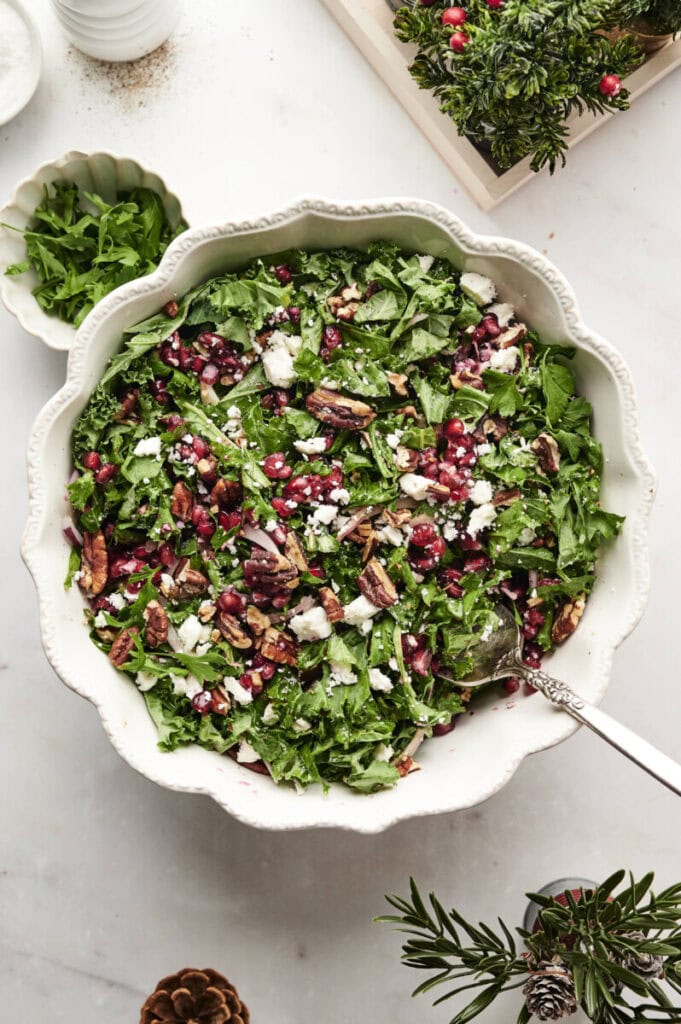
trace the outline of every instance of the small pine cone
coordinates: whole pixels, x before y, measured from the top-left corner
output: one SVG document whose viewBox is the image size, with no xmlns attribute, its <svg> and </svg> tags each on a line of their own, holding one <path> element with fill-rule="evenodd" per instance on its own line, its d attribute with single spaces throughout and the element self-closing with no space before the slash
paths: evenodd
<svg viewBox="0 0 681 1024">
<path fill-rule="evenodd" d="M 662 977 L 664 973 L 664 958 L 650 953 L 627 953 L 621 958 L 620 962 L 623 967 L 645 979 L 650 980 Z M 622 937 L 636 942 L 645 941 L 644 932 L 636 931 L 628 933 Z"/>
<path fill-rule="evenodd" d="M 141 1010 L 140 1024 L 249 1024 L 249 1012 L 240 1000 L 236 990 L 227 979 L 217 972 L 209 968 L 202 970 L 186 968 L 159 981 L 155 991 L 147 1000 Z"/>
<path fill-rule="evenodd" d="M 540 1021 L 556 1020 L 575 1013 L 577 1009 L 573 977 L 570 971 L 561 959 L 556 956 L 550 961 L 541 961 L 532 969 L 530 978 L 523 988 L 527 1008 L 530 1013 L 538 1017 Z"/>
</svg>

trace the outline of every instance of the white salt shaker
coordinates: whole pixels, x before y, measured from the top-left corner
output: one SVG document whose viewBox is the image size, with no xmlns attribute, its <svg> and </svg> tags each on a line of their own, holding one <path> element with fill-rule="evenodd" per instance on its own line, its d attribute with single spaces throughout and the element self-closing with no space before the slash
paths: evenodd
<svg viewBox="0 0 681 1024">
<path fill-rule="evenodd" d="M 180 14 L 180 0 L 52 0 L 58 20 L 70 41 L 85 54 L 100 60 L 116 62 L 136 60 L 158 48 L 172 33 Z"/>
</svg>

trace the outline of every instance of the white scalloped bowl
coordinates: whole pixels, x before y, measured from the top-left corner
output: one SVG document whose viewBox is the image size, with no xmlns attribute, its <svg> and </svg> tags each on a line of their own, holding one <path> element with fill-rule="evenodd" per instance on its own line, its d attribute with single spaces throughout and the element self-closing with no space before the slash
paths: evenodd
<svg viewBox="0 0 681 1024">
<path fill-rule="evenodd" d="M 33 175 L 20 182 L 13 196 L 0 212 L 0 222 L 22 231 L 32 223 L 34 211 L 43 198 L 44 188 L 54 182 L 73 182 L 82 189 L 99 194 L 109 203 L 113 202 L 118 192 L 140 187 L 150 188 L 160 196 L 170 224 L 175 228 L 183 219 L 180 201 L 157 174 L 145 168 L 133 159 L 107 152 L 87 153 L 72 151 L 55 160 L 41 165 Z M 9 312 L 16 316 L 22 327 L 29 333 L 40 338 L 49 348 L 68 351 L 74 342 L 76 331 L 71 325 L 44 313 L 31 292 L 40 282 L 33 269 L 16 276 L 4 276 L 8 266 L 25 260 L 26 252 L 22 234 L 7 227 L 0 227 L 0 296 Z"/>
<path fill-rule="evenodd" d="M 64 482 L 70 474 L 69 441 L 72 426 L 120 341 L 122 331 L 209 276 L 291 247 L 326 248 L 341 245 L 361 248 L 374 239 L 389 239 L 410 250 L 448 257 L 456 266 L 492 276 L 502 295 L 547 340 L 575 345 L 578 388 L 595 406 L 594 428 L 606 451 L 603 502 L 628 517 L 620 539 L 602 553 L 596 586 L 579 630 L 551 661 L 551 668 L 588 698 L 599 703 L 607 688 L 614 650 L 634 627 L 644 608 L 648 589 L 647 524 L 654 493 L 654 475 L 640 447 L 633 386 L 628 370 L 614 348 L 582 325 L 572 291 L 560 273 L 536 251 L 509 239 L 476 236 L 447 210 L 424 202 L 404 200 L 345 205 L 306 200 L 263 220 L 190 230 L 172 244 L 156 272 L 105 297 L 83 324 L 70 354 L 67 383 L 42 411 L 35 425 L 29 449 L 30 515 L 22 550 L 39 592 L 43 645 L 53 668 L 67 685 L 97 705 L 105 729 L 116 749 L 135 769 L 161 785 L 181 791 L 208 794 L 238 819 L 262 828 L 281 829 L 332 826 L 373 833 L 409 817 L 453 811 L 482 802 L 506 784 L 526 755 L 555 745 L 577 730 L 574 721 L 538 695 L 514 701 L 490 700 L 447 736 L 425 743 L 418 755 L 423 770 L 412 774 L 392 790 L 364 796 L 335 785 L 326 796 L 316 787 L 301 795 L 212 752 L 193 746 L 168 755 L 157 750 L 155 729 L 134 683 L 115 670 L 90 640 L 83 622 L 83 600 L 75 588 L 67 594 L 62 586 L 69 549 L 59 527 L 65 509 Z"/>
</svg>

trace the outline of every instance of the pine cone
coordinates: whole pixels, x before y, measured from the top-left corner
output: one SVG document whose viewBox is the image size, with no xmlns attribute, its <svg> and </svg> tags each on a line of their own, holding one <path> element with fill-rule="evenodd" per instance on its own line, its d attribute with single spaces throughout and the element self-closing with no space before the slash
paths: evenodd
<svg viewBox="0 0 681 1024">
<path fill-rule="evenodd" d="M 545 960 L 540 962 L 531 971 L 531 976 L 523 989 L 527 1008 L 530 1013 L 537 1016 L 541 1021 L 556 1020 L 576 1012 L 577 1008 L 573 978 L 571 972 L 560 958 L 556 956 L 550 961 Z"/>
<path fill-rule="evenodd" d="M 209 968 L 202 970 L 186 968 L 159 981 L 155 991 L 147 1000 L 141 1010 L 140 1024 L 228 1024 L 249 1024 L 249 1011 L 241 1002 L 235 989 L 227 979 L 217 972 Z"/>
<path fill-rule="evenodd" d="M 664 972 L 664 958 L 650 953 L 635 953 L 631 952 L 624 955 L 620 960 L 621 965 L 644 979 L 650 980 L 662 977 Z M 636 931 L 628 933 L 622 937 L 636 942 L 645 941 L 644 932 Z"/>
</svg>

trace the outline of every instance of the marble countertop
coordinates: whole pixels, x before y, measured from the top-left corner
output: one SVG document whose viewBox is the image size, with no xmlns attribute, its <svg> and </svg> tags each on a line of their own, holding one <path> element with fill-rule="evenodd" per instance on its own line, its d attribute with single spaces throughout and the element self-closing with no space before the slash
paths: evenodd
<svg viewBox="0 0 681 1024">
<path fill-rule="evenodd" d="M 0 308 L 3 401 L 2 590 L 0 786 L 0 982 L 4 1020 L 135 1024 L 142 1001 L 161 976 L 185 965 L 217 967 L 237 984 L 257 1024 L 338 1024 L 366 1019 L 378 1024 L 446 1023 L 448 1006 L 432 1010 L 426 997 L 408 998 L 417 979 L 399 964 L 399 938 L 370 919 L 384 910 L 383 893 L 405 891 L 409 875 L 479 920 L 501 913 L 510 924 L 521 921 L 525 892 L 566 873 L 600 879 L 619 866 L 657 870 L 660 886 L 678 879 L 681 802 L 584 730 L 561 747 L 527 760 L 510 784 L 487 804 L 456 816 L 407 823 L 375 838 L 335 833 L 264 834 L 238 824 L 207 799 L 165 792 L 129 770 L 110 747 L 93 708 L 62 686 L 42 656 L 33 587 L 17 553 L 26 513 L 24 448 L 32 419 L 64 379 L 66 359 L 24 334 L 13 318 Z M 651 527 L 653 589 L 645 619 L 617 655 L 605 707 L 671 754 L 681 755 L 675 628 L 679 600 L 676 555 L 681 489 L 677 371 L 681 354 L 679 267 L 681 135 L 678 131 L 681 73 L 673 75 L 571 153 L 568 167 L 553 178 L 542 175 L 489 215 L 478 209 L 317 0 L 199 1 L 188 4 L 165 60 L 143 78 L 108 74 L 66 46 L 46 0 L 26 0 L 38 17 L 45 45 L 45 69 L 38 93 L 23 114 L 0 130 L 0 199 L 40 163 L 70 149 L 107 148 L 134 156 L 159 171 L 182 197 L 191 222 L 255 215 L 307 192 L 339 199 L 415 194 L 449 206 L 476 230 L 512 235 L 548 253 L 574 285 L 587 323 L 617 344 L 632 367 L 639 389 L 644 443 L 659 473 L 659 494 Z M 496 1005 L 483 1019 L 500 1024 L 512 1018 L 513 1001 Z"/>
</svg>

